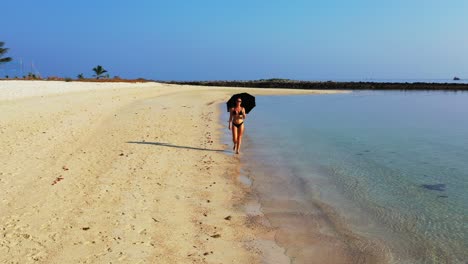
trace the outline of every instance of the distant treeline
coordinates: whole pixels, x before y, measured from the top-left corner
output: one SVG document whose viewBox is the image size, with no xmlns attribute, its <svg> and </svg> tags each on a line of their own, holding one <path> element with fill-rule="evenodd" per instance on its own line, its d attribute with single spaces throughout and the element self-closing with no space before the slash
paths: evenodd
<svg viewBox="0 0 468 264">
<path fill-rule="evenodd" d="M 301 89 L 339 90 L 434 90 L 457 91 L 468 91 L 468 84 L 460 83 L 425 83 L 421 82 L 409 83 L 398 83 L 376 82 L 338 82 L 328 81 L 324 82 L 308 81 L 300 81 L 285 79 L 260 79 L 262 80 L 240 81 L 175 81 L 165 82 L 165 83 L 185 85 L 215 86 L 232 87 L 272 88 Z"/>
</svg>

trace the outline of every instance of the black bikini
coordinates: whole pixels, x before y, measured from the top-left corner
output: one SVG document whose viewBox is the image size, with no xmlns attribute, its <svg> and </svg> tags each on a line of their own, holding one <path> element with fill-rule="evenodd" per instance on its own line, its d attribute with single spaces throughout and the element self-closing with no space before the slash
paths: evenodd
<svg viewBox="0 0 468 264">
<path fill-rule="evenodd" d="M 239 112 L 235 110 L 234 111 L 235 115 L 243 115 L 241 110 L 240 112 L 239 110 Z M 243 122 L 239 124 L 236 124 L 232 122 L 233 125 L 239 128 L 242 124 L 243 126 Z"/>
<path fill-rule="evenodd" d="M 243 123 L 243 122 L 239 124 L 232 123 L 234 126 L 239 127 L 244 124 Z"/>
</svg>

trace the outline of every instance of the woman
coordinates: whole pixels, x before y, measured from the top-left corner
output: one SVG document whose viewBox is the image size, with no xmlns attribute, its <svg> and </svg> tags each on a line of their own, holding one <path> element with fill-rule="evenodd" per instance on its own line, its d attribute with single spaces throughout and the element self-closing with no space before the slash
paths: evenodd
<svg viewBox="0 0 468 264">
<path fill-rule="evenodd" d="M 230 109 L 229 128 L 232 132 L 234 146 L 233 149 L 237 155 L 238 153 L 239 155 L 240 147 L 242 142 L 242 138 L 244 131 L 244 121 L 246 117 L 245 110 L 246 109 L 241 106 L 242 102 L 242 100 L 239 96 L 236 100 L 236 106 Z"/>
</svg>

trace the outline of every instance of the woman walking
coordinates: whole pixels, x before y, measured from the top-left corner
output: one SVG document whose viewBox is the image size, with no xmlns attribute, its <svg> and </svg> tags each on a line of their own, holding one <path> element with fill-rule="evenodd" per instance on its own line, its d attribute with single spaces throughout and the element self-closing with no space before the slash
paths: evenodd
<svg viewBox="0 0 468 264">
<path fill-rule="evenodd" d="M 236 105 L 230 109 L 229 128 L 232 132 L 232 136 L 234 145 L 233 149 L 237 155 L 238 154 L 239 154 L 242 141 L 242 137 L 244 132 L 244 121 L 246 117 L 246 115 L 245 108 L 241 106 L 243 100 L 239 97 L 237 97 L 236 101 Z"/>
</svg>

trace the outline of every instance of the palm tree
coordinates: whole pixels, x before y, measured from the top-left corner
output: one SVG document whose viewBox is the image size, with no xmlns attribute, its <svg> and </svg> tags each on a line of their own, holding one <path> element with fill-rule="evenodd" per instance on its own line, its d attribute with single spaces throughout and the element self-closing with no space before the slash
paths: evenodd
<svg viewBox="0 0 468 264">
<path fill-rule="evenodd" d="M 12 58 L 11 57 L 7 57 L 3 58 L 1 57 L 10 49 L 6 48 L 3 48 L 4 44 L 4 42 L 0 42 L 0 64 L 3 63 L 4 63 L 12 61 Z"/>
<path fill-rule="evenodd" d="M 77 78 L 81 80 L 85 78 L 84 77 L 83 73 L 81 73 L 77 75 Z"/>
<path fill-rule="evenodd" d="M 95 75 L 93 75 L 97 78 L 95 79 L 98 79 L 103 76 L 100 76 L 108 71 L 106 70 L 101 66 L 99 65 L 97 66 L 94 68 L 93 69 L 94 73 L 95 71 Z"/>
</svg>

